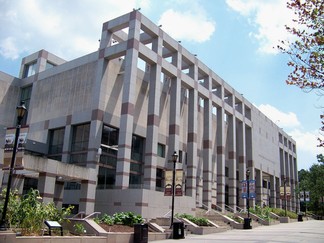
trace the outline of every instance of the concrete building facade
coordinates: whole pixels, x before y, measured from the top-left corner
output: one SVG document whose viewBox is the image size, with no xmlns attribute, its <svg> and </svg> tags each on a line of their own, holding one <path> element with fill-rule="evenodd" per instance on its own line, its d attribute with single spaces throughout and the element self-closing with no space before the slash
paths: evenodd
<svg viewBox="0 0 324 243">
<path fill-rule="evenodd" d="M 6 134 L 10 128 L 15 126 L 15 107 L 23 100 L 28 110 L 23 126 L 27 131 L 27 140 L 14 176 L 14 186 L 22 193 L 32 186 L 39 189 L 44 201 L 55 202 L 58 206 L 74 204 L 77 211 L 114 213 L 120 211 L 133 211 L 148 219 L 166 215 L 170 212 L 171 198 L 164 195 L 167 171 L 172 170 L 171 156 L 175 150 L 179 154 L 178 173 L 182 175 L 182 196 L 176 197 L 175 212 L 193 213 L 197 207 L 214 208 L 234 211 L 246 208 L 246 201 L 241 198 L 241 181 L 246 179 L 246 169 L 251 171 L 250 178 L 255 179 L 256 197 L 250 204 L 267 205 L 274 207 L 283 207 L 284 201 L 280 199 L 280 189 L 285 180 L 292 192 L 287 204 L 289 210 L 295 210 L 299 207 L 294 191 L 297 184 L 297 161 L 295 141 L 247 100 L 191 53 L 138 11 L 133 11 L 103 24 L 100 45 L 97 51 L 71 61 L 66 61 L 44 50 L 23 58 L 19 77 L 13 77 L 0 71 L 0 92 L 1 160 L 5 162 L 6 152 L 4 148 Z M 8 164 L 4 162 L 1 177 L 2 185 L 6 185 Z"/>
</svg>

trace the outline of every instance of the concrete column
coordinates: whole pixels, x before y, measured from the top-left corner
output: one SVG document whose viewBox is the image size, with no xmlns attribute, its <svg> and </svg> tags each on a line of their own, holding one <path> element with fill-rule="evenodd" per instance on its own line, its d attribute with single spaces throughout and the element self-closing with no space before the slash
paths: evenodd
<svg viewBox="0 0 324 243">
<path fill-rule="evenodd" d="M 187 195 L 195 198 L 196 196 L 197 171 L 197 165 L 198 161 L 197 156 L 197 129 L 198 113 L 197 111 L 198 93 L 196 89 L 189 89 L 188 110 L 188 126 L 187 157 L 187 178 L 186 176 L 187 184 Z"/>
<path fill-rule="evenodd" d="M 280 198 L 280 186 L 281 186 L 280 182 L 280 178 L 276 177 L 275 176 L 276 186 L 276 204 L 277 208 L 282 208 L 282 200 Z"/>
<path fill-rule="evenodd" d="M 96 187 L 96 181 L 94 181 L 82 180 L 81 183 L 80 201 L 79 208 L 79 212 L 85 212 L 86 215 L 88 215 L 94 212 L 95 201 Z"/>
<path fill-rule="evenodd" d="M 224 211 L 225 209 L 225 126 L 227 126 L 224 121 L 225 113 L 224 109 L 222 107 L 218 107 L 220 108 L 217 108 L 217 129 L 216 134 L 217 132 L 217 205 L 221 207 Z"/>
<path fill-rule="evenodd" d="M 236 122 L 234 116 L 230 115 L 232 116 L 228 116 L 228 126 L 227 135 L 228 155 L 228 166 L 227 164 L 229 171 L 228 179 L 229 195 L 229 206 L 234 209 L 234 212 L 236 212 L 236 200 L 237 196 L 236 194 L 237 182 L 236 173 L 237 169 L 236 160 Z"/>
<path fill-rule="evenodd" d="M 129 48 L 126 52 L 125 61 L 125 69 L 122 96 L 122 104 L 120 120 L 119 141 L 117 158 L 116 175 L 116 188 L 121 189 L 128 188 L 129 184 L 130 163 L 131 159 L 131 151 L 133 131 L 133 125 L 135 104 L 136 92 L 137 67 L 138 59 L 138 52 L 140 29 L 140 22 L 136 18 L 138 12 L 134 11 L 131 15 L 131 19 L 129 25 L 129 35 L 128 44 Z"/>
<path fill-rule="evenodd" d="M 197 179 L 198 158 L 197 151 L 197 138 L 198 116 L 198 92 L 196 88 L 194 88 L 189 90 L 188 105 L 188 123 L 187 146 L 187 175 L 186 180 L 187 182 L 186 189 L 187 187 L 186 194 L 191 197 L 196 198 L 196 202 L 199 201 L 197 197 L 197 185 L 199 182 L 199 178 Z M 193 65 L 189 67 L 189 76 L 195 80 L 195 83 L 198 82 L 198 65 Z"/>
<path fill-rule="evenodd" d="M 156 183 L 156 176 L 157 156 L 157 152 L 159 129 L 159 125 L 160 121 L 159 117 L 160 105 L 160 99 L 161 93 L 160 89 L 161 79 L 161 60 L 162 59 L 158 58 L 158 64 L 151 65 L 150 72 L 149 92 L 148 109 L 146 136 L 145 158 L 144 175 L 144 184 L 147 186 L 145 187 L 155 191 Z M 162 38 L 158 38 L 154 40 L 153 39 L 152 48 L 156 53 L 157 51 L 158 56 L 162 54 Z"/>
<path fill-rule="evenodd" d="M 263 204 L 263 179 L 262 170 L 255 169 L 256 174 L 255 178 L 256 182 L 255 181 L 256 191 L 256 196 L 255 203 L 260 206 L 264 205 Z"/>
<path fill-rule="evenodd" d="M 275 173 L 274 171 L 273 175 L 270 176 L 270 204 L 269 206 L 273 208 L 276 208 L 276 202 L 277 204 L 276 196 L 277 198 L 276 191 L 276 180 Z"/>
<path fill-rule="evenodd" d="M 40 172 L 39 174 L 38 185 L 38 189 L 43 202 L 46 203 L 48 203 L 53 202 L 54 196 L 55 185 L 56 177 L 56 176 L 57 175 L 44 172 Z"/>
<path fill-rule="evenodd" d="M 236 142 L 238 157 L 239 178 L 239 183 L 244 180 L 245 180 L 246 168 L 246 157 L 245 130 L 245 126 L 243 122 L 239 121 L 237 125 L 237 144 Z M 239 200 L 239 207 L 243 209 L 246 207 L 246 199 L 244 199 L 239 195 L 238 195 L 240 199 Z M 239 185 L 240 189 L 240 194 L 241 194 L 241 184 Z"/>
<path fill-rule="evenodd" d="M 203 143 L 203 204 L 208 207 L 209 210 L 211 208 L 212 200 L 212 103 L 211 99 L 204 98 L 204 116 Z M 205 82 L 209 81 L 208 78 Z"/>
<path fill-rule="evenodd" d="M 64 187 L 64 182 L 62 181 L 56 181 L 54 193 L 54 203 L 57 208 L 62 208 L 63 199 Z"/>
</svg>

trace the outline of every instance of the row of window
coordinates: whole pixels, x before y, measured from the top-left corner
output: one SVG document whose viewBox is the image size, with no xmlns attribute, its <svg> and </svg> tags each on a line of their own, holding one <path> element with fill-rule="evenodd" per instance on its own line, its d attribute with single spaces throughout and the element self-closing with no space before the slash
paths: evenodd
<svg viewBox="0 0 324 243">
<path fill-rule="evenodd" d="M 109 188 L 114 188 L 115 183 L 117 160 L 119 129 L 104 125 L 102 132 L 101 145 L 101 153 L 99 161 L 98 188 L 102 189 Z M 90 131 L 90 124 L 80 124 L 82 125 L 73 126 L 72 131 L 72 137 L 70 147 L 70 151 L 71 151 L 68 163 L 75 164 L 83 166 L 86 165 Z M 132 141 L 129 185 L 137 185 L 142 184 L 144 153 L 144 138 L 134 135 L 133 134 Z M 62 160 L 63 146 L 64 142 L 65 128 L 60 128 L 49 131 L 49 148 L 48 157 L 60 161 Z M 157 172 L 157 187 L 162 187 L 163 171 L 158 169 Z M 165 157 L 165 145 L 159 143 L 157 148 L 159 157 Z"/>
</svg>

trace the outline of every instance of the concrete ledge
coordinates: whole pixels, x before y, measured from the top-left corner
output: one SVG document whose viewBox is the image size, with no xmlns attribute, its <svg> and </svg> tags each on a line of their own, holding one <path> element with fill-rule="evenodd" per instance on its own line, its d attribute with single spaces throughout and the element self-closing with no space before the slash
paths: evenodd
<svg viewBox="0 0 324 243">
<path fill-rule="evenodd" d="M 280 217 L 279 220 L 280 223 L 289 223 L 290 222 L 290 218 L 288 217 Z"/>
</svg>

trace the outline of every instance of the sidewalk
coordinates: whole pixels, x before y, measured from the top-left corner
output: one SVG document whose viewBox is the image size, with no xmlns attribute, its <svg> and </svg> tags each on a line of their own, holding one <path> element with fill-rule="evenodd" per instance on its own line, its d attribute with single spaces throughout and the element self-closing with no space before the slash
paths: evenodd
<svg viewBox="0 0 324 243">
<path fill-rule="evenodd" d="M 185 239 L 173 240 L 173 239 L 158 241 L 154 241 L 154 243 L 170 243 L 174 242 L 181 243 L 193 242 L 202 243 L 221 242 L 238 243 L 247 242 L 251 243 L 270 242 L 293 242 L 324 243 L 324 221 L 314 220 L 310 220 L 308 221 L 288 223 L 283 223 L 271 226 L 260 226 L 250 230 L 230 230 L 225 232 L 213 234 L 205 235 L 187 235 Z"/>
</svg>

